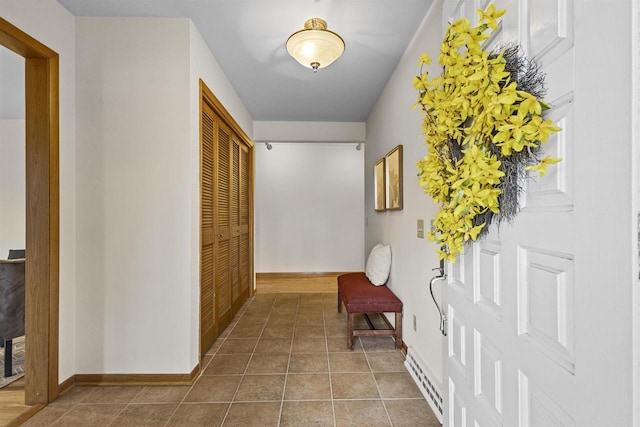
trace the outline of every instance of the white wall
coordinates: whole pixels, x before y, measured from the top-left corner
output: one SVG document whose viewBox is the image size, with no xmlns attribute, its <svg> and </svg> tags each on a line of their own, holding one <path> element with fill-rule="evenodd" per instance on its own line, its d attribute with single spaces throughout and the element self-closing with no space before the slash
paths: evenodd
<svg viewBox="0 0 640 427">
<path fill-rule="evenodd" d="M 24 70 L 25 62 L 24 58 L 4 47 L 0 46 L 0 259 L 6 258 L 10 249 L 24 249 L 26 236 L 25 187 L 25 99 L 25 74 Z"/>
<path fill-rule="evenodd" d="M 191 180 L 189 52 L 190 21 L 181 19 L 76 18 L 77 63 L 78 177 L 78 352 L 77 373 L 188 373 L 194 366 L 190 356 L 191 304 L 189 289 L 191 285 Z"/>
<path fill-rule="evenodd" d="M 253 123 L 253 130 L 256 141 L 299 142 L 364 142 L 366 138 L 366 124 L 363 122 L 318 122 L 300 121 L 296 122 L 270 121 L 257 121 Z"/>
<path fill-rule="evenodd" d="M 272 150 L 267 150 L 265 144 L 257 144 L 255 151 L 255 183 L 256 251 L 255 272 L 327 272 L 358 271 L 364 268 L 363 248 L 364 236 L 364 196 L 363 169 L 364 147 L 359 151 L 355 149 L 356 143 L 274 143 Z"/>
<path fill-rule="evenodd" d="M 26 164 L 25 155 L 25 120 L 16 119 L 14 120 L 0 120 L 0 259 L 6 259 L 9 249 L 25 249 L 26 220 L 25 204 L 25 168 Z"/>
<path fill-rule="evenodd" d="M 412 78 L 419 73 L 418 56 L 425 51 L 438 52 L 442 38 L 441 15 L 441 2 L 436 2 L 425 18 L 385 88 L 367 122 L 367 148 L 365 160 L 365 211 L 368 225 L 366 229 L 366 250 L 369 251 L 378 242 L 390 243 L 392 250 L 392 267 L 388 285 L 404 303 L 403 341 L 421 357 L 438 380 L 442 381 L 442 337 L 438 329 L 439 317 L 429 294 L 428 281 L 436 273 L 430 270 L 439 266 L 434 244 L 426 240 L 417 238 L 417 219 L 424 219 L 426 228 L 437 211 L 436 206 L 418 185 L 416 162 L 427 154 L 421 134 L 421 113 L 411 108 L 417 99 L 417 92 L 412 86 Z M 374 212 L 373 169 L 374 163 L 399 143 L 403 145 L 403 178 L 404 190 L 403 211 Z M 413 330 L 413 315 L 417 318 L 417 329 Z M 438 73 L 437 69 L 431 68 L 431 73 Z"/>
<path fill-rule="evenodd" d="M 0 46 L 0 119 L 25 119 L 25 70 L 24 72 L 25 62 L 23 58 L 7 48 Z"/>
<path fill-rule="evenodd" d="M 247 135 L 251 138 L 253 120 L 214 57 L 195 26 L 191 22 L 190 27 L 190 138 L 189 136 L 191 170 L 190 175 L 190 202 L 192 222 L 190 228 L 191 241 L 190 248 L 190 267 L 191 273 L 190 282 L 191 296 L 190 294 L 191 308 L 190 323 L 191 355 L 190 353 L 191 366 L 195 366 L 198 361 L 199 337 L 199 311 L 200 277 L 199 266 L 200 242 L 199 238 L 200 192 L 199 172 L 200 152 L 200 134 L 199 130 L 200 118 L 200 105 L 199 80 L 202 79 Z"/>
<path fill-rule="evenodd" d="M 199 334 L 199 78 L 203 79 L 247 134 L 251 135 L 252 119 L 191 21 L 179 19 L 78 18 L 78 134 L 79 264 L 78 281 L 84 285 L 78 292 L 79 321 L 78 336 L 83 343 L 78 352 L 78 373 L 188 373 L 198 362 Z M 119 346 L 126 346 L 127 352 L 120 351 Z"/>
<path fill-rule="evenodd" d="M 59 376 L 61 382 L 75 373 L 75 362 L 76 340 L 75 332 L 76 318 L 75 298 L 76 284 L 76 194 L 75 181 L 76 177 L 75 94 L 75 38 L 74 17 L 65 10 L 60 4 L 53 0 L 0 0 L 0 16 L 55 51 L 59 54 L 60 86 L 60 130 L 60 257 Z"/>
</svg>

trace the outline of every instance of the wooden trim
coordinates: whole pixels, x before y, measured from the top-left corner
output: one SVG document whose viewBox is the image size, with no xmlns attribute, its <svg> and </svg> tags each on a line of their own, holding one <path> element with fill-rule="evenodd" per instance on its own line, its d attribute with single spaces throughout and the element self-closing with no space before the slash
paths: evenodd
<svg viewBox="0 0 640 427">
<path fill-rule="evenodd" d="M 59 237 L 59 71 L 58 54 L 0 17 L 0 44 L 25 58 L 25 103 L 26 139 L 26 271 L 25 314 L 26 344 L 25 403 L 29 405 L 45 404 L 55 399 L 58 393 Z"/>
<path fill-rule="evenodd" d="M 115 385 L 124 386 L 155 386 L 178 385 L 192 385 L 199 374 L 200 369 L 199 364 L 191 373 L 185 374 L 75 374 L 75 385 L 82 386 L 111 386 Z"/>
<path fill-rule="evenodd" d="M 64 381 L 58 385 L 58 396 L 61 396 L 68 392 L 73 388 L 74 388 L 76 379 L 75 380 L 75 375 L 72 375 L 72 376 L 68 378 Z"/>
<path fill-rule="evenodd" d="M 17 417 L 12 420 L 7 425 L 7 427 L 16 427 L 20 426 L 32 417 L 38 412 L 47 406 L 43 404 L 38 404 L 30 406 L 23 412 Z"/>
<path fill-rule="evenodd" d="M 57 54 L 49 59 L 49 119 L 50 128 L 49 147 L 49 258 L 48 264 L 49 268 L 49 371 L 49 391 L 48 402 L 52 401 L 58 398 L 59 364 L 59 241 L 60 236 L 59 227 L 59 202 L 60 198 L 59 169 L 59 58 Z"/>
<path fill-rule="evenodd" d="M 200 376 L 201 372 L 201 367 L 202 369 L 201 363 L 200 363 L 194 367 L 190 374 L 191 383 L 195 382 L 196 379 Z"/>
<path fill-rule="evenodd" d="M 11 24 L 2 18 L 0 18 L 0 45 L 1 45 L 11 50 L 20 56 L 27 58 L 46 58 L 57 57 L 57 53 Z"/>
<path fill-rule="evenodd" d="M 199 234 L 198 255 L 198 290 L 199 296 L 198 307 L 199 311 L 198 318 L 198 333 L 199 343 L 198 343 L 200 359 L 207 349 L 202 348 L 211 340 L 215 339 L 210 336 L 216 334 L 215 328 L 211 328 L 208 332 L 203 332 L 202 293 L 202 276 L 203 264 L 202 260 L 203 254 L 202 248 L 203 244 L 213 242 L 213 231 L 203 232 L 203 118 L 205 102 L 202 92 L 203 83 L 200 79 L 199 106 L 199 116 L 198 120 L 199 124 L 198 151 L 199 149 L 198 162 L 198 187 L 199 191 L 198 200 L 198 230 Z M 216 128 L 214 123 L 213 130 L 214 134 Z M 215 197 L 212 193 L 211 198 Z M 212 286 L 216 287 L 214 282 Z M 215 300 L 214 303 L 213 301 L 215 311 Z"/>
<path fill-rule="evenodd" d="M 213 93 L 207 86 L 201 78 L 199 82 L 201 96 L 201 100 L 204 96 L 205 99 L 213 109 L 220 117 L 225 124 L 229 126 L 234 133 L 246 144 L 250 147 L 254 147 L 254 144 L 249 137 Z"/>
<path fill-rule="evenodd" d="M 86 386 L 90 385 L 105 386 L 119 385 L 122 386 L 138 386 L 143 385 L 147 386 L 186 385 L 192 385 L 200 375 L 201 371 L 201 365 L 197 364 L 189 374 L 79 374 L 73 375 L 58 386 L 58 393 L 61 397 L 76 386 Z"/>
</svg>

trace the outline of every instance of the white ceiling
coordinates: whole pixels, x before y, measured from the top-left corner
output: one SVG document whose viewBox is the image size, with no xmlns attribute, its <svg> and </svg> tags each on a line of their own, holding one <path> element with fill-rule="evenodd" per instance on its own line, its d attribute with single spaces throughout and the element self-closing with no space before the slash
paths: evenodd
<svg viewBox="0 0 640 427">
<path fill-rule="evenodd" d="M 176 17 L 189 18 L 193 21 L 255 121 L 365 121 L 404 51 L 434 0 L 57 0 L 75 16 L 152 17 Z M 314 74 L 312 70 L 303 67 L 287 54 L 284 45 L 290 34 L 303 28 L 304 22 L 313 16 L 327 20 L 329 29 L 341 35 L 347 44 L 344 55 L 331 65 Z"/>
</svg>

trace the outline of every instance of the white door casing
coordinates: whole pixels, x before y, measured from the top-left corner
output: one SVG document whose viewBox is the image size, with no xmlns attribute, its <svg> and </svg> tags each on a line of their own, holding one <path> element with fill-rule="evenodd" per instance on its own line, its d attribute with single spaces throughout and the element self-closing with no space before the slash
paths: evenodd
<svg viewBox="0 0 640 427">
<path fill-rule="evenodd" d="M 546 74 L 547 102 L 553 106 L 549 114 L 564 130 L 552 136 L 542 149 L 564 159 L 544 177 L 529 180 L 520 203 L 522 209 L 512 224 L 493 225 L 485 238 L 467 247 L 456 263 L 447 266 L 448 282 L 443 292 L 448 322 L 448 340 L 445 350 L 444 382 L 446 405 L 443 424 L 451 426 L 631 426 L 633 422 L 634 371 L 633 342 L 633 285 L 637 282 L 633 274 L 638 255 L 628 249 L 632 247 L 634 185 L 630 107 L 631 67 L 631 0 L 602 1 L 542 0 L 496 1 L 496 5 L 508 11 L 489 45 L 520 44 L 530 58 L 538 60 Z M 476 23 L 475 9 L 487 7 L 488 0 L 445 1 L 443 23 L 452 22 L 464 16 Z"/>
</svg>

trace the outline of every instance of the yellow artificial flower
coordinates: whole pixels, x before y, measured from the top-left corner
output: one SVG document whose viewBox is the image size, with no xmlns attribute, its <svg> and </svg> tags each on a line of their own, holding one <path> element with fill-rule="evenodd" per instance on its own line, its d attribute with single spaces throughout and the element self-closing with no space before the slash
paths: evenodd
<svg viewBox="0 0 640 427">
<path fill-rule="evenodd" d="M 438 55 L 438 62 L 442 67 L 442 74 L 430 80 L 422 68 L 432 63 L 427 52 L 419 56 L 420 74 L 413 79 L 413 86 L 418 92 L 418 100 L 414 106 L 421 106 L 424 116 L 422 128 L 428 155 L 417 162 L 419 184 L 441 207 L 434 219 L 434 228 L 427 233 L 428 238 L 439 246 L 437 252 L 440 258 L 452 263 L 463 250 L 466 242 L 476 240 L 487 226 L 478 216 L 490 212 L 499 215 L 504 176 L 502 161 L 517 153 L 530 153 L 548 140 L 549 135 L 560 130 L 552 121 L 543 119 L 541 112 L 549 107 L 541 100 L 517 87 L 517 83 L 511 80 L 511 73 L 506 70 L 505 49 L 492 58 L 482 45 L 498 27 L 498 19 L 506 13 L 492 4 L 485 9 L 477 11 L 480 19 L 474 28 L 465 17 L 449 25 Z M 548 166 L 562 160 L 547 156 L 534 165 L 528 166 L 526 170 L 536 170 L 544 177 Z"/>
<path fill-rule="evenodd" d="M 552 155 L 548 155 L 541 160 L 537 165 L 532 166 L 528 166 L 524 169 L 526 170 L 539 171 L 540 178 L 541 177 L 545 176 L 547 172 L 547 165 L 555 164 L 561 161 L 563 158 L 555 158 L 549 157 Z"/>
<path fill-rule="evenodd" d="M 486 22 L 486 23 L 492 30 L 496 30 L 498 27 L 497 23 L 497 19 L 505 14 L 506 10 L 502 9 L 496 9 L 495 4 L 491 3 L 485 10 L 477 9 L 476 12 L 480 18 L 480 23 Z"/>
</svg>

